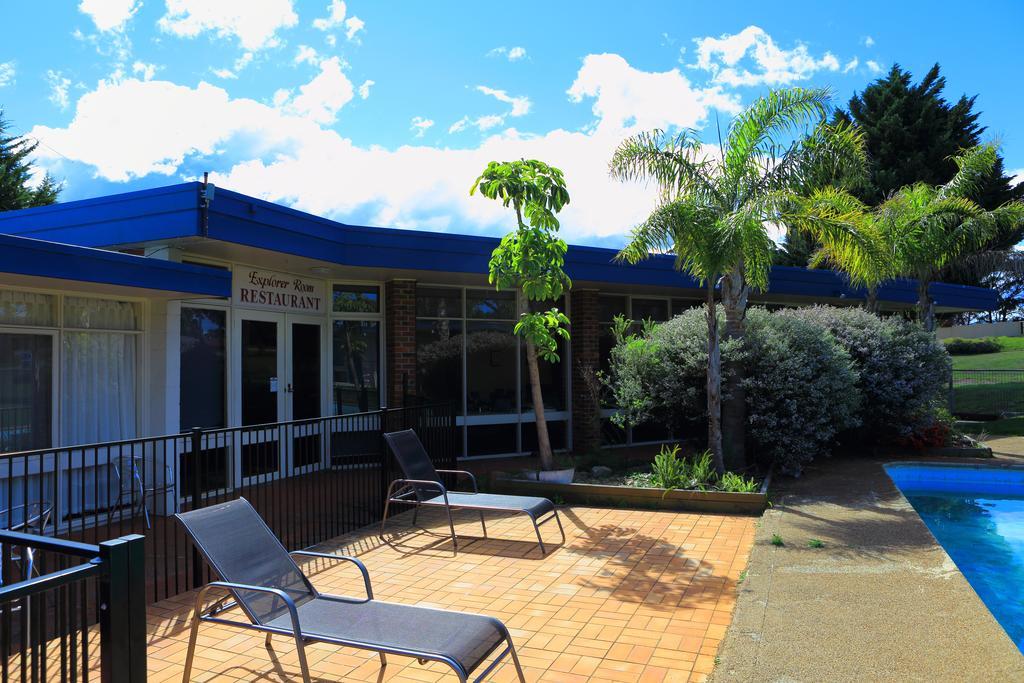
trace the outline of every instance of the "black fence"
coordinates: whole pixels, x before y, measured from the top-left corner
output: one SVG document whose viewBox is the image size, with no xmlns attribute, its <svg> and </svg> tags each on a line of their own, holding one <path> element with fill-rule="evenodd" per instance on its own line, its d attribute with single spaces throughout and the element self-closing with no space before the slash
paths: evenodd
<svg viewBox="0 0 1024 683">
<path fill-rule="evenodd" d="M 952 373 L 950 384 L 950 411 L 957 416 L 979 419 L 991 419 L 1006 415 L 1024 414 L 1024 370 L 966 370 L 954 369 Z"/>
<path fill-rule="evenodd" d="M 438 467 L 454 467 L 456 450 L 455 416 L 450 405 L 424 405 L 271 424 L 194 431 L 178 435 L 141 438 L 108 443 L 0 454 L 0 528 L 92 544 L 134 533 L 144 537 L 145 601 L 155 602 L 191 589 L 209 580 L 209 574 L 171 514 L 245 496 L 255 506 L 289 550 L 303 548 L 355 530 L 380 520 L 387 484 L 397 476 L 392 456 L 386 451 L 382 433 L 410 427 L 417 431 Z"/>
<path fill-rule="evenodd" d="M 0 636 L 0 681 L 86 681 L 97 679 L 111 683 L 146 681 L 146 620 L 144 574 L 144 537 L 133 535 L 95 545 L 16 532 L 0 531 Z"/>
</svg>

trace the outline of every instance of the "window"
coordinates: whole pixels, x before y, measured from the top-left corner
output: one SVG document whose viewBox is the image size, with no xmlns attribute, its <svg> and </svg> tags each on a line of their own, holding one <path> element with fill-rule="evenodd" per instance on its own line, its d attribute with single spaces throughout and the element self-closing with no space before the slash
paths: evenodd
<svg viewBox="0 0 1024 683">
<path fill-rule="evenodd" d="M 334 319 L 332 323 L 332 404 L 334 414 L 346 414 L 366 412 L 378 409 L 381 403 L 381 302 L 380 289 L 378 285 L 334 284 L 332 292 L 332 310 Z"/>
<path fill-rule="evenodd" d="M 226 344 L 227 314 L 225 310 L 190 308 L 183 307 L 181 311 L 180 332 L 180 396 L 179 427 L 184 431 L 195 427 L 208 428 L 218 428 L 227 426 L 226 411 Z"/>
<path fill-rule="evenodd" d="M 54 337 L 50 334 L 0 333 L 0 452 L 8 452 L 46 448 L 52 446 L 52 412 L 54 360 Z"/>
<path fill-rule="evenodd" d="M 449 401 L 455 404 L 466 450 L 469 455 L 516 453 L 527 439 L 526 432 L 530 432 L 536 441 L 524 343 L 513 333 L 518 310 L 515 292 L 499 292 L 492 289 L 422 286 L 417 288 L 417 372 L 416 393 L 419 400 L 425 402 Z M 564 447 L 567 415 L 557 413 L 566 409 L 566 363 L 551 364 L 541 360 L 539 364 L 542 391 L 552 433 L 562 434 L 552 442 Z M 533 302 L 532 310 L 547 310 L 553 305 L 563 306 L 561 302 Z"/>
</svg>

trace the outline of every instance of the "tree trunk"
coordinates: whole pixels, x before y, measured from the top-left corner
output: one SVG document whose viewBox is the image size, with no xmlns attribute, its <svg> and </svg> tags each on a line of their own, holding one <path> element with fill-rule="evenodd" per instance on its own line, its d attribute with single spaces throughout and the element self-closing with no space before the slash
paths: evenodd
<svg viewBox="0 0 1024 683">
<path fill-rule="evenodd" d="M 743 383 L 745 376 L 745 370 L 742 363 L 737 362 L 731 369 L 724 382 L 724 390 L 728 397 L 722 403 L 723 457 L 726 469 L 737 471 L 744 469 L 747 465 L 745 445 L 747 413 Z M 722 304 L 725 311 L 725 339 L 742 341 L 745 334 L 745 317 L 749 294 L 749 288 L 745 281 L 742 262 L 737 267 L 723 277 L 721 281 Z"/>
<path fill-rule="evenodd" d="M 878 295 L 877 288 L 872 287 L 868 288 L 864 306 L 865 310 L 873 315 L 877 315 L 879 311 Z"/>
<path fill-rule="evenodd" d="M 526 353 L 531 392 L 537 431 L 538 451 L 542 469 L 547 470 L 554 469 L 553 455 L 549 438 L 544 408 L 537 355 L 535 346 L 532 342 L 526 341 Z"/>
<path fill-rule="evenodd" d="M 715 470 L 720 476 L 725 472 L 722 441 L 721 410 L 721 363 L 717 315 L 714 290 L 715 283 L 713 279 L 709 278 L 707 284 L 707 315 L 708 337 L 707 345 L 708 351 L 707 382 L 708 440 L 708 448 L 712 453 Z"/>
<path fill-rule="evenodd" d="M 919 322 L 926 331 L 931 332 L 935 332 L 935 318 L 934 303 L 928 290 L 929 282 L 919 280 L 918 285 L 918 314 Z"/>
</svg>

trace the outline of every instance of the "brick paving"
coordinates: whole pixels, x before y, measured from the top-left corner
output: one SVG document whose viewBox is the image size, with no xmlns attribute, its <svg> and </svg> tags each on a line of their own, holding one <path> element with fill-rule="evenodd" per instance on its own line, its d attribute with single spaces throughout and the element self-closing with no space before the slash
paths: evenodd
<svg viewBox="0 0 1024 683">
<path fill-rule="evenodd" d="M 370 529 L 318 546 L 318 550 L 356 555 L 368 566 L 377 599 L 485 614 L 500 618 L 511 631 L 528 681 L 568 683 L 613 681 L 634 682 L 704 681 L 711 669 L 734 609 L 737 581 L 747 562 L 754 536 L 755 519 L 749 517 L 578 507 L 560 508 L 568 541 L 543 557 L 532 538 L 533 530 L 526 517 L 488 517 L 489 539 L 483 539 L 475 513 L 456 513 L 460 544 L 457 555 L 441 532 L 445 527 L 437 513 L 420 513 L 420 528 L 410 528 L 408 513 L 395 518 L 386 544 Z M 297 654 L 287 638 L 275 637 L 273 651 L 266 650 L 260 633 L 206 624 L 200 630 L 193 680 L 298 681 Z M 420 666 L 414 659 L 392 656 L 382 672 L 376 654 L 324 644 L 310 644 L 306 649 L 313 680 L 423 682 L 457 680 L 451 670 L 435 662 Z M 187 626 L 194 594 L 189 593 L 155 604 L 149 610 L 149 681 L 180 681 L 188 637 Z M 320 592 L 362 596 L 361 577 L 350 564 L 311 560 L 303 566 Z M 506 662 L 491 675 L 493 681 L 516 681 L 514 667 Z M 554 524 L 541 527 L 547 542 L 559 538 Z M 244 619 L 236 609 L 225 616 Z"/>
</svg>

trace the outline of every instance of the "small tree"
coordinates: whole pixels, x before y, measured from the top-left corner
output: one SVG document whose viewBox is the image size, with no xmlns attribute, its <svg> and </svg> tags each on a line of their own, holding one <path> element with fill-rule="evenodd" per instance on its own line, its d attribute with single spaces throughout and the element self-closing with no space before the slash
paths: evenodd
<svg viewBox="0 0 1024 683">
<path fill-rule="evenodd" d="M 34 173 L 31 161 L 31 155 L 38 146 L 38 142 L 22 137 L 12 136 L 7 133 L 7 124 L 0 109 L 0 211 L 7 211 L 47 205 L 55 203 L 62 187 L 48 172 L 39 184 L 33 188 L 31 180 Z"/>
<path fill-rule="evenodd" d="M 549 471 L 555 466 L 546 423 L 538 361 L 558 362 L 559 339 L 569 339 L 568 319 L 556 306 L 542 312 L 531 311 L 530 302 L 549 302 L 557 300 L 572 284 L 563 269 L 567 244 L 556 235 L 560 224 L 555 215 L 570 201 L 562 171 L 537 160 L 520 160 L 509 162 L 491 162 L 473 184 L 470 195 L 479 190 L 482 195 L 514 209 L 517 223 L 516 229 L 505 235 L 492 254 L 489 264 L 489 282 L 499 290 L 517 290 L 518 321 L 513 331 L 525 341 L 527 366 L 537 430 L 538 447 L 542 468 Z"/>
</svg>

